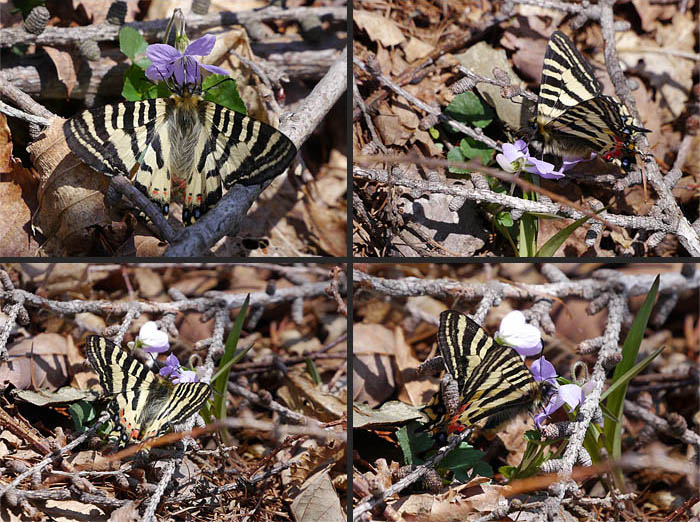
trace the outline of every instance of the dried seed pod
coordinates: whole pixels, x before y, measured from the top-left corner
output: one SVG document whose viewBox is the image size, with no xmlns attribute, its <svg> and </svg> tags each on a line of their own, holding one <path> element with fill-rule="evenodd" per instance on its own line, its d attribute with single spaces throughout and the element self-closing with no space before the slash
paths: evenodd
<svg viewBox="0 0 700 522">
<path fill-rule="evenodd" d="M 99 60 L 101 54 L 100 49 L 98 44 L 95 40 L 89 39 L 81 42 L 79 46 L 80 51 L 83 57 L 84 57 L 88 60 L 93 61 Z"/>
<path fill-rule="evenodd" d="M 48 10 L 45 6 L 36 6 L 30 12 L 24 22 L 24 29 L 28 32 L 37 35 L 43 32 L 50 18 L 50 14 Z"/>
<path fill-rule="evenodd" d="M 454 83 L 451 87 L 451 91 L 455 94 L 459 94 L 467 91 L 471 91 L 475 85 L 474 81 L 470 77 L 466 77 L 461 79 Z"/>
<path fill-rule="evenodd" d="M 667 414 L 667 420 L 671 429 L 674 434 L 679 436 L 683 434 L 687 429 L 687 423 L 684 418 L 680 415 L 674 412 Z"/>
<path fill-rule="evenodd" d="M 126 1 L 122 0 L 117 0 L 112 3 L 109 8 L 108 12 L 106 16 L 106 22 L 111 24 L 120 26 L 124 23 L 127 12 L 127 5 Z"/>
</svg>

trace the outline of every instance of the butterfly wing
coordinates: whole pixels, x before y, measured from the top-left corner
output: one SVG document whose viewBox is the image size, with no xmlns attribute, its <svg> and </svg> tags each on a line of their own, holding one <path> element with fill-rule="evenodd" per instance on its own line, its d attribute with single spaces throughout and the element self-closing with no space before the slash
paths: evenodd
<svg viewBox="0 0 700 522">
<path fill-rule="evenodd" d="M 85 111 L 66 121 L 63 128 L 67 143 L 72 152 L 97 171 L 113 176 L 121 174 L 133 179 L 135 185 L 162 209 L 167 215 L 170 201 L 171 183 L 168 169 L 164 169 L 168 156 L 167 149 L 168 145 L 166 120 L 168 113 L 168 103 L 166 99 L 159 98 L 108 105 Z"/>
<path fill-rule="evenodd" d="M 169 394 L 165 395 L 157 390 L 152 390 L 147 398 L 147 402 L 139 418 L 139 426 L 141 426 L 141 439 L 145 439 L 158 436 L 165 432 L 173 426 L 182 423 L 201 409 L 209 397 L 212 390 L 208 384 L 200 382 L 191 382 L 167 386 Z"/>
<path fill-rule="evenodd" d="M 86 338 L 86 353 L 90 363 L 100 379 L 100 383 L 106 394 L 111 397 L 133 390 L 146 390 L 153 386 L 156 376 L 141 363 L 113 342 L 103 337 L 93 335 Z"/>
<path fill-rule="evenodd" d="M 462 431 L 483 422 L 487 428 L 508 419 L 515 413 L 530 406 L 538 395 L 539 389 L 531 373 L 516 351 L 511 348 L 500 345 L 469 317 L 457 311 L 449 310 L 441 313 L 438 334 L 438 345 L 447 369 L 458 382 L 460 393 L 460 406 L 455 416 L 445 417 L 445 408 L 437 393 L 424 409 L 430 420 L 426 428 L 436 432 L 445 430 L 449 433 Z"/>
<path fill-rule="evenodd" d="M 114 343 L 103 337 L 97 336 L 89 336 L 86 341 L 86 351 L 88 359 L 98 375 L 105 393 L 114 401 L 112 406 L 122 432 L 127 435 L 126 440 L 130 438 L 140 440 L 160 435 L 171 426 L 182 422 L 201 409 L 210 394 L 210 386 L 205 383 L 183 383 L 174 385 L 167 381 L 161 380 L 141 363 Z"/>
<path fill-rule="evenodd" d="M 195 221 L 210 208 L 217 203 L 222 196 L 224 189 L 228 190 L 235 183 L 250 185 L 260 184 L 282 173 L 289 165 L 297 153 L 296 148 L 289 138 L 271 126 L 212 102 L 200 101 L 200 108 L 208 133 L 202 134 L 198 148 L 197 163 L 196 168 L 188 183 L 182 220 L 187 224 Z"/>
<path fill-rule="evenodd" d="M 545 54 L 537 110 L 537 121 L 540 126 L 545 126 L 569 109 L 585 101 L 596 97 L 602 94 L 600 84 L 596 78 L 590 65 L 581 55 L 567 36 L 557 30 L 550 37 Z"/>
</svg>

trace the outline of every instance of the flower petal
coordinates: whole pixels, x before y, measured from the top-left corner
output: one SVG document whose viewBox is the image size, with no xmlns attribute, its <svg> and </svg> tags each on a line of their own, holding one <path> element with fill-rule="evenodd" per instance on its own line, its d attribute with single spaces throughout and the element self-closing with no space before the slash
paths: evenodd
<svg viewBox="0 0 700 522">
<path fill-rule="evenodd" d="M 512 162 L 508 160 L 504 154 L 499 153 L 496 157 L 496 161 L 503 170 L 510 173 L 515 173 Z"/>
<path fill-rule="evenodd" d="M 560 387 L 557 394 L 563 402 L 565 402 L 569 405 L 572 410 L 582 403 L 584 398 L 583 395 L 583 391 L 578 385 L 574 384 L 565 384 Z"/>
<path fill-rule="evenodd" d="M 181 57 L 182 55 L 178 50 L 171 46 L 166 44 L 150 44 L 146 50 L 146 55 L 151 61 L 153 63 L 157 65 L 164 65 L 173 61 Z"/>
<path fill-rule="evenodd" d="M 166 80 L 173 74 L 168 72 L 167 68 L 161 67 L 154 65 L 150 65 L 147 69 L 145 73 L 146 77 L 153 82 L 156 83 L 162 80 Z"/>
<path fill-rule="evenodd" d="M 524 314 L 521 311 L 515 310 L 508 313 L 502 320 L 496 338 L 501 343 L 513 347 L 522 355 L 528 356 L 538 354 L 542 347 L 540 330 L 534 326 L 526 323 Z"/>
<path fill-rule="evenodd" d="M 177 382 L 179 383 L 194 382 L 198 382 L 198 377 L 194 371 L 186 370 L 181 370 Z"/>
<path fill-rule="evenodd" d="M 205 56 L 209 54 L 212 50 L 214 46 L 216 41 L 216 37 L 211 34 L 207 34 L 194 41 L 189 44 L 186 49 L 184 55 L 188 56 L 190 55 Z"/>
<path fill-rule="evenodd" d="M 148 352 L 161 353 L 167 351 L 169 348 L 169 342 L 167 333 L 159 330 L 156 322 L 148 321 L 141 326 L 137 339 L 143 345 L 143 349 Z"/>
<path fill-rule="evenodd" d="M 213 65 L 205 64 L 200 62 L 199 66 L 210 72 L 216 74 L 225 75 L 223 76 L 228 76 L 230 73 L 224 69 L 221 68 Z"/>
<path fill-rule="evenodd" d="M 510 163 L 525 156 L 522 147 L 525 143 L 520 140 L 523 144 L 516 142 L 516 144 L 504 143 L 502 146 L 503 153 L 506 158 Z M 527 148 L 525 145 L 525 151 Z"/>
<path fill-rule="evenodd" d="M 552 364 L 543 357 L 540 357 L 531 364 L 530 369 L 536 381 L 547 381 L 554 385 L 556 381 L 554 380 L 557 376 L 556 370 Z"/>
</svg>

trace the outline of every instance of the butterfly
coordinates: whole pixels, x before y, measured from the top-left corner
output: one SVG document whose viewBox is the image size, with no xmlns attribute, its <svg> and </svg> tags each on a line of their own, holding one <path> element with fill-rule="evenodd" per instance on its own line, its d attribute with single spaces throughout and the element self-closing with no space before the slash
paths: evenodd
<svg viewBox="0 0 700 522">
<path fill-rule="evenodd" d="M 592 153 L 628 172 L 636 162 L 635 155 L 638 151 L 634 143 L 636 136 L 650 131 L 640 126 L 627 109 L 617 98 L 602 94 L 602 89 L 590 65 L 581 55 L 567 36 L 557 30 L 550 37 L 545 54 L 537 108 L 536 123 L 538 133 L 543 140 L 543 154 L 551 153 L 566 158 L 588 158 Z"/>
<path fill-rule="evenodd" d="M 289 138 L 271 126 L 202 98 L 198 93 L 199 89 L 182 88 L 169 97 L 119 103 L 85 111 L 64 122 L 63 130 L 69 149 L 92 168 L 109 176 L 124 175 L 168 216 L 172 199 L 181 200 L 183 204 L 182 222 L 186 225 L 192 224 L 220 200 L 224 192 L 237 183 L 248 185 L 260 184 L 281 174 L 296 156 L 296 148 Z"/>
<path fill-rule="evenodd" d="M 201 409 L 209 397 L 211 390 L 208 384 L 200 382 L 193 382 L 174 384 L 154 373 L 119 346 L 104 337 L 92 335 L 86 339 L 86 352 L 88 360 L 99 377 L 101 385 L 111 402 L 109 407 L 120 435 L 120 442 L 126 443 L 132 440 L 141 441 L 162 435 L 174 425 L 182 423 Z"/>
<path fill-rule="evenodd" d="M 538 384 L 516 350 L 499 344 L 468 316 L 458 311 L 448 310 L 441 313 L 438 334 L 438 345 L 446 370 L 456 384 L 458 396 L 455 408 L 445 405 L 442 393 L 436 393 L 431 400 L 422 410 L 429 420 L 419 431 L 431 431 L 439 440 L 444 442 L 445 437 L 477 426 L 486 429 L 494 428 L 510 419 L 520 412 L 535 408 L 542 403 L 542 397 L 547 394 L 546 384 Z"/>
</svg>

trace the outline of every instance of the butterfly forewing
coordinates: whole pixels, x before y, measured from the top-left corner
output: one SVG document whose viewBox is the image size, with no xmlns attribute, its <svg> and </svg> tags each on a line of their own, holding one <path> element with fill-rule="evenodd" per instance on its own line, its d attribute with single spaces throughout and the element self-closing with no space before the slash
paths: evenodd
<svg viewBox="0 0 700 522">
<path fill-rule="evenodd" d="M 104 337 L 96 336 L 88 336 L 86 342 L 86 352 L 89 361 L 99 377 L 101 386 L 105 391 L 106 395 L 111 396 L 135 389 L 148 389 L 153 383 L 156 377 L 145 366 L 114 343 Z"/>
<path fill-rule="evenodd" d="M 557 118 L 563 113 L 582 102 L 598 96 L 601 91 L 600 84 L 594 75 L 591 67 L 563 33 L 556 31 L 550 37 L 544 59 L 538 106 L 538 123 L 545 125 Z"/>
<path fill-rule="evenodd" d="M 86 343 L 86 351 L 88 359 L 98 375 L 105 393 L 113 400 L 113 406 L 122 429 L 130 438 L 142 440 L 160 435 L 174 425 L 181 423 L 202 408 L 210 395 L 210 386 L 202 382 L 173 384 L 158 377 L 137 360 L 108 339 L 97 336 L 88 336 Z"/>
</svg>

